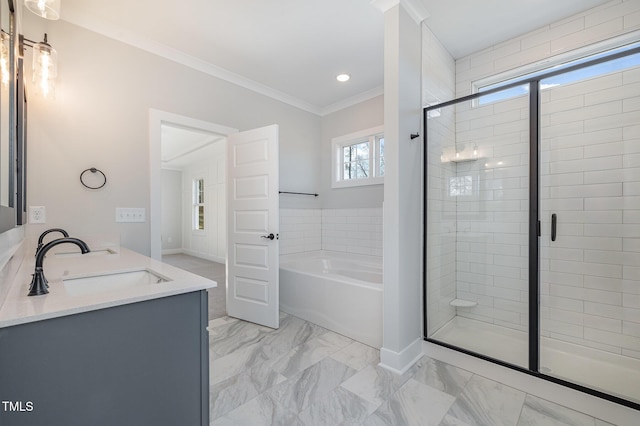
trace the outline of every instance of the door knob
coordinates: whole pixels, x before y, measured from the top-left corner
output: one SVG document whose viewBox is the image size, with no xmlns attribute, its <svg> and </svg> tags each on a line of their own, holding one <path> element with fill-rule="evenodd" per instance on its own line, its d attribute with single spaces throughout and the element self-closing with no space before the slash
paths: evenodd
<svg viewBox="0 0 640 426">
<path fill-rule="evenodd" d="M 273 233 L 268 234 L 270 235 L 264 235 L 260 237 L 263 238 L 271 240 L 274 240 L 275 236 Z"/>
</svg>

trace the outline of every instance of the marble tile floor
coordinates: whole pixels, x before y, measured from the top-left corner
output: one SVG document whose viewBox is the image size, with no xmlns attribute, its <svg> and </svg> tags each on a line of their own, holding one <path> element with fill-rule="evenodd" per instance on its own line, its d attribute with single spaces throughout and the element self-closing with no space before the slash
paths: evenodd
<svg viewBox="0 0 640 426">
<path fill-rule="evenodd" d="M 210 425 L 287 425 L 357 425 L 376 426 L 381 425 L 500 426 L 504 425 L 525 426 L 605 426 L 611 424 L 425 356 L 405 374 L 397 375 L 378 366 L 379 351 L 288 314 L 281 313 L 281 327 L 275 330 L 228 317 L 221 317 L 210 321 L 208 329 L 210 334 Z"/>
<path fill-rule="evenodd" d="M 162 256 L 162 261 L 171 265 L 217 282 L 218 287 L 208 290 L 209 320 L 226 316 L 226 264 L 214 262 L 185 254 L 171 254 Z"/>
</svg>

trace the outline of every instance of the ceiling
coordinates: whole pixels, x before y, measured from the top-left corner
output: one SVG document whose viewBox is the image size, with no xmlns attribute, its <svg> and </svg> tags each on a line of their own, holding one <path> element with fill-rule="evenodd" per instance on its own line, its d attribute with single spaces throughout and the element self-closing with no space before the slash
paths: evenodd
<svg viewBox="0 0 640 426">
<path fill-rule="evenodd" d="M 611 0 L 449 0 L 420 0 L 431 16 L 425 22 L 451 54 L 457 59 L 499 43 L 558 21 Z"/>
<path fill-rule="evenodd" d="M 161 129 L 161 167 L 167 169 L 175 169 L 180 170 L 205 158 L 211 158 L 215 149 L 214 143 L 225 140 L 224 136 L 200 130 L 166 124 L 162 124 Z"/>
<path fill-rule="evenodd" d="M 322 115 L 350 104 L 382 93 L 383 75 L 383 13 L 366 0 L 96 0 L 62 0 L 61 19 L 154 52 L 205 71 L 312 112 Z M 429 14 L 426 23 L 453 56 L 458 58 L 543 26 L 607 1 L 597 0 L 406 0 L 410 2 L 421 2 Z M 352 78 L 348 83 L 337 83 L 335 76 L 347 72 Z"/>
</svg>

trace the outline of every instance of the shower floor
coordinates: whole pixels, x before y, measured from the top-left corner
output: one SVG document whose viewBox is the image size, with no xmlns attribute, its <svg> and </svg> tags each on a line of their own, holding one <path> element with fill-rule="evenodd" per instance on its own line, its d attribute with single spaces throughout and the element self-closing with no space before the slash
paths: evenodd
<svg viewBox="0 0 640 426">
<path fill-rule="evenodd" d="M 540 369 L 542 373 L 607 393 L 635 402 L 640 404 L 640 360 L 624 356 L 564 342 L 542 336 L 540 343 Z M 463 317 L 455 317 L 431 336 L 432 339 L 528 369 L 528 342 L 527 333 Z"/>
</svg>

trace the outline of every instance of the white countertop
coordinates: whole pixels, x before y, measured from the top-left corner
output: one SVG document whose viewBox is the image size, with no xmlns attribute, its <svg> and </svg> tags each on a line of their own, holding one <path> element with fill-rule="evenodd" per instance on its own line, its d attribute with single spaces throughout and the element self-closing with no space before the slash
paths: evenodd
<svg viewBox="0 0 640 426">
<path fill-rule="evenodd" d="M 75 245 L 61 244 L 49 251 L 43 263 L 44 272 L 49 284 L 49 294 L 37 296 L 27 296 L 35 265 L 34 251 L 25 246 L 24 259 L 11 284 L 4 302 L 0 308 L 0 328 L 132 303 L 201 290 L 218 286 L 216 282 L 199 276 L 120 247 L 113 248 L 116 254 L 92 255 L 63 256 L 53 254 L 66 251 L 79 250 Z M 132 288 L 105 291 L 92 294 L 73 295 L 67 292 L 62 280 L 75 277 L 117 273 L 118 272 L 149 270 L 170 279 L 170 281 L 139 286 Z M 100 248 L 92 248 L 95 252 Z"/>
</svg>

